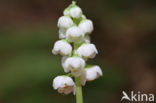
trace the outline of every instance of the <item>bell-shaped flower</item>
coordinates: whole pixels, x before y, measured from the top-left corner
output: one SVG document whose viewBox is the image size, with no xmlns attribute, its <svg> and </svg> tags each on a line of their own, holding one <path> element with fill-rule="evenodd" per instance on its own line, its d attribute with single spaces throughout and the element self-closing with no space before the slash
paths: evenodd
<svg viewBox="0 0 156 103">
<path fill-rule="evenodd" d="M 65 76 L 58 76 L 54 78 L 53 83 L 53 87 L 56 91 L 57 89 L 59 93 L 61 93 L 68 94 L 73 92 L 75 95 L 75 84 L 71 77 Z"/>
<path fill-rule="evenodd" d="M 69 11 L 70 16 L 74 18 L 80 18 L 82 14 L 82 11 L 80 7 L 76 6 L 74 7 L 72 7 Z M 67 15 L 67 12 L 66 13 Z"/>
<path fill-rule="evenodd" d="M 64 72 L 68 73 L 69 72 L 71 71 L 74 76 L 77 77 L 81 75 L 85 73 L 84 72 L 86 71 L 81 68 L 77 69 L 73 70 L 75 69 L 68 67 L 65 66 L 66 61 L 65 63 L 66 59 L 70 58 L 66 56 L 63 56 L 62 59 L 62 66 L 64 70 Z M 84 74 L 83 77 L 82 75 L 81 77 L 85 78 Z M 83 82 L 82 82 L 83 84 L 85 83 Z M 83 78 L 83 80 L 84 80 L 84 79 Z"/>
<path fill-rule="evenodd" d="M 101 68 L 98 66 L 91 66 L 93 67 L 85 68 L 86 72 L 86 77 L 87 81 L 92 81 L 103 75 Z"/>
<path fill-rule="evenodd" d="M 81 75 L 82 74 L 82 70 L 83 70 L 85 66 L 85 62 L 82 58 L 78 57 L 65 57 L 63 58 L 62 59 L 62 65 L 64 69 L 65 72 L 67 72 L 71 71 L 74 76 L 77 77 Z"/>
<path fill-rule="evenodd" d="M 70 28 L 66 31 L 66 36 L 67 40 L 69 40 L 71 42 L 79 42 L 83 41 L 84 37 L 84 32 L 78 27 L 76 26 L 74 26 Z"/>
<path fill-rule="evenodd" d="M 81 21 L 81 23 L 79 24 L 79 28 L 86 34 L 90 34 L 93 30 L 94 29 L 93 26 L 93 22 L 90 20 L 85 20 Z"/>
<path fill-rule="evenodd" d="M 73 24 L 73 22 L 71 18 L 67 16 L 63 16 L 59 18 L 58 23 L 58 27 L 61 28 L 66 29 L 72 26 Z"/>
<path fill-rule="evenodd" d="M 72 47 L 67 41 L 63 40 L 60 40 L 56 41 L 52 50 L 52 53 L 56 55 L 57 54 L 66 55 L 70 55 L 72 52 Z"/>
<path fill-rule="evenodd" d="M 78 55 L 81 57 L 85 58 L 86 59 L 90 58 L 94 58 L 98 52 L 94 44 L 82 44 L 77 50 Z"/>
</svg>

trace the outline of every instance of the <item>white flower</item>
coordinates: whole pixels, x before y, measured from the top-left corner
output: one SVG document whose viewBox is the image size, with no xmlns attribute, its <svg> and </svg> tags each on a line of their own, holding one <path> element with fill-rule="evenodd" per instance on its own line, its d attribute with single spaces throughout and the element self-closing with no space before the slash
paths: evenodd
<svg viewBox="0 0 156 103">
<path fill-rule="evenodd" d="M 74 94 L 75 90 L 75 84 L 73 80 L 71 80 L 73 79 L 67 76 L 57 76 L 53 81 L 53 87 L 56 91 L 57 89 L 59 93 L 69 94 L 69 93 L 73 92 Z"/>
<path fill-rule="evenodd" d="M 81 42 L 83 40 L 84 36 L 84 32 L 79 28 L 75 26 L 74 26 L 70 28 L 69 28 L 66 33 L 66 35 L 67 39 L 71 42 Z"/>
<path fill-rule="evenodd" d="M 64 68 L 64 72 L 66 72 L 66 73 L 71 71 L 74 76 L 77 77 L 81 75 L 82 74 L 85 74 L 83 73 L 86 71 L 81 68 L 77 70 L 75 68 L 75 70 L 69 67 L 66 67 L 65 63 L 68 63 L 64 61 L 66 61 L 66 59 L 70 58 L 66 56 L 63 56 L 62 59 L 62 67 Z M 84 75 L 80 77 L 84 78 L 84 76 Z M 82 81 L 82 84 L 84 84 L 84 81 Z M 83 79 L 83 80 L 84 80 L 85 79 Z"/>
<path fill-rule="evenodd" d="M 73 24 L 73 22 L 71 18 L 66 16 L 63 16 L 59 18 L 58 23 L 58 27 L 61 28 L 66 28 L 66 29 L 72 26 Z"/>
<path fill-rule="evenodd" d="M 86 77 L 87 81 L 91 81 L 97 79 L 98 77 L 103 75 L 101 68 L 98 66 L 95 66 L 85 69 L 86 71 Z"/>
<path fill-rule="evenodd" d="M 71 71 L 73 75 L 77 77 L 81 75 L 82 74 L 82 70 L 83 70 L 85 66 L 85 62 L 82 58 L 78 57 L 67 57 L 69 58 L 64 57 L 62 60 L 62 65 L 64 69 L 65 72 L 67 72 Z"/>
<path fill-rule="evenodd" d="M 70 16 L 74 18 L 80 18 L 82 14 L 82 12 L 81 8 L 80 8 L 76 6 L 72 8 L 69 10 L 69 12 Z"/>
<path fill-rule="evenodd" d="M 79 24 L 79 28 L 86 34 L 90 34 L 93 30 L 93 24 L 91 20 L 84 20 Z"/>
<path fill-rule="evenodd" d="M 56 55 L 57 54 L 66 55 L 70 55 L 72 52 L 72 46 L 66 41 L 64 40 L 60 40 L 55 42 L 54 47 L 52 51 L 52 53 Z"/>
<path fill-rule="evenodd" d="M 77 50 L 78 55 L 81 57 L 86 58 L 84 59 L 90 58 L 94 58 L 98 52 L 94 44 L 82 44 Z"/>
</svg>

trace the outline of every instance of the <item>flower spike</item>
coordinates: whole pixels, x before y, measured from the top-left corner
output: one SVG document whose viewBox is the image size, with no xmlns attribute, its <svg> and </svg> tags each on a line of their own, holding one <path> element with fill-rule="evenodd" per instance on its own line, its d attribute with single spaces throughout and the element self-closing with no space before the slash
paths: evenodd
<svg viewBox="0 0 156 103">
<path fill-rule="evenodd" d="M 88 81 L 92 81 L 103 75 L 100 67 L 96 65 L 94 66 L 87 67 L 88 64 L 86 62 L 87 60 L 95 57 L 98 53 L 97 49 L 95 45 L 91 43 L 90 35 L 92 32 L 94 28 L 93 23 L 90 19 L 87 19 L 82 10 L 79 6 L 77 6 L 75 1 L 73 1 L 63 12 L 63 16 L 61 16 L 58 20 L 57 27 L 58 25 L 59 31 L 58 29 L 59 39 L 61 40 L 56 41 L 52 50 L 53 55 L 59 54 L 63 56 L 62 59 L 62 65 L 64 72 L 69 74 L 55 77 L 53 81 L 53 88 L 56 90 L 60 93 L 69 94 L 71 93 L 76 94 L 76 102 L 79 103 L 83 103 L 82 88 L 86 83 Z M 72 79 L 75 78 L 75 81 Z"/>
</svg>

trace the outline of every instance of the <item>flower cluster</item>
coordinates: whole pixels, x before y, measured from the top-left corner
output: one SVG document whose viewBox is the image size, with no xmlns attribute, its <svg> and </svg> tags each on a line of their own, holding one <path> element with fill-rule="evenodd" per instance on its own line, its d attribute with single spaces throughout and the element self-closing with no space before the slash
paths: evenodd
<svg viewBox="0 0 156 103">
<path fill-rule="evenodd" d="M 96 79 L 100 76 L 102 76 L 102 71 L 100 67 L 96 65 L 89 65 L 85 62 L 90 58 L 94 58 L 98 52 L 95 45 L 91 43 L 89 34 L 90 35 L 92 33 L 93 29 L 93 22 L 90 20 L 86 18 L 81 9 L 79 6 L 78 7 L 74 1 L 73 3 L 66 8 L 63 13 L 64 15 L 60 17 L 58 21 L 59 35 L 59 40 L 55 42 L 54 47 L 52 50 L 52 53 L 56 55 L 57 54 L 59 54 L 63 56 L 62 59 L 62 66 L 64 70 L 65 73 L 69 73 L 70 74 L 59 76 L 57 76 L 53 81 L 53 86 L 56 91 L 57 89 L 59 93 L 61 93 L 68 94 L 72 92 L 75 93 L 75 84 L 72 78 L 73 77 L 80 77 L 81 79 L 81 84 L 84 85 L 85 85 L 86 81 L 92 81 Z"/>
</svg>

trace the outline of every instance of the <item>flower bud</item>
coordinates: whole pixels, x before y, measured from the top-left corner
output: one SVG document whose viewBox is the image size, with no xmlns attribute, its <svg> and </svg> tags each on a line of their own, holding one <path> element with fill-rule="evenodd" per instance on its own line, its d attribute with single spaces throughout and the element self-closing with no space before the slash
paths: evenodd
<svg viewBox="0 0 156 103">
<path fill-rule="evenodd" d="M 69 28 L 66 33 L 66 35 L 67 39 L 71 42 L 79 42 L 83 41 L 84 36 L 84 32 L 79 28 L 75 26 L 74 26 L 70 28 Z"/>
<path fill-rule="evenodd" d="M 77 6 L 74 7 L 69 10 L 69 12 L 70 16 L 74 18 L 80 18 L 82 14 L 82 12 L 81 8 L 80 8 Z"/>
<path fill-rule="evenodd" d="M 52 51 L 52 53 L 56 55 L 57 54 L 66 55 L 70 55 L 72 52 L 72 47 L 67 41 L 63 40 L 58 40 L 60 41 L 55 42 L 54 47 Z"/>
<path fill-rule="evenodd" d="M 92 81 L 98 78 L 98 77 L 103 75 L 101 68 L 98 66 L 93 66 L 84 70 L 86 70 L 86 77 L 87 81 Z"/>
<path fill-rule="evenodd" d="M 81 75 L 82 74 L 82 70 L 83 70 L 85 66 L 85 62 L 82 58 L 78 57 L 69 57 L 67 58 L 62 58 L 65 60 L 62 60 L 62 65 L 64 69 L 65 72 L 67 72 L 71 71 L 73 75 L 77 77 Z"/>
<path fill-rule="evenodd" d="M 81 57 L 86 58 L 84 59 L 90 58 L 94 58 L 98 52 L 94 44 L 84 44 L 80 46 L 77 50 L 78 55 Z"/>
<path fill-rule="evenodd" d="M 71 80 L 73 79 L 67 76 L 56 76 L 58 77 L 54 78 L 53 83 L 53 87 L 56 91 L 57 89 L 59 93 L 69 94 L 69 93 L 73 92 L 74 94 L 75 90 L 75 84 L 73 80 Z"/>
<path fill-rule="evenodd" d="M 79 28 L 86 34 L 90 34 L 93 30 L 93 24 L 91 20 L 84 20 L 79 24 Z"/>
<path fill-rule="evenodd" d="M 59 18 L 58 23 L 58 27 L 61 28 L 65 28 L 66 29 L 72 26 L 73 24 L 73 22 L 71 18 L 67 16 L 63 16 Z"/>
</svg>

